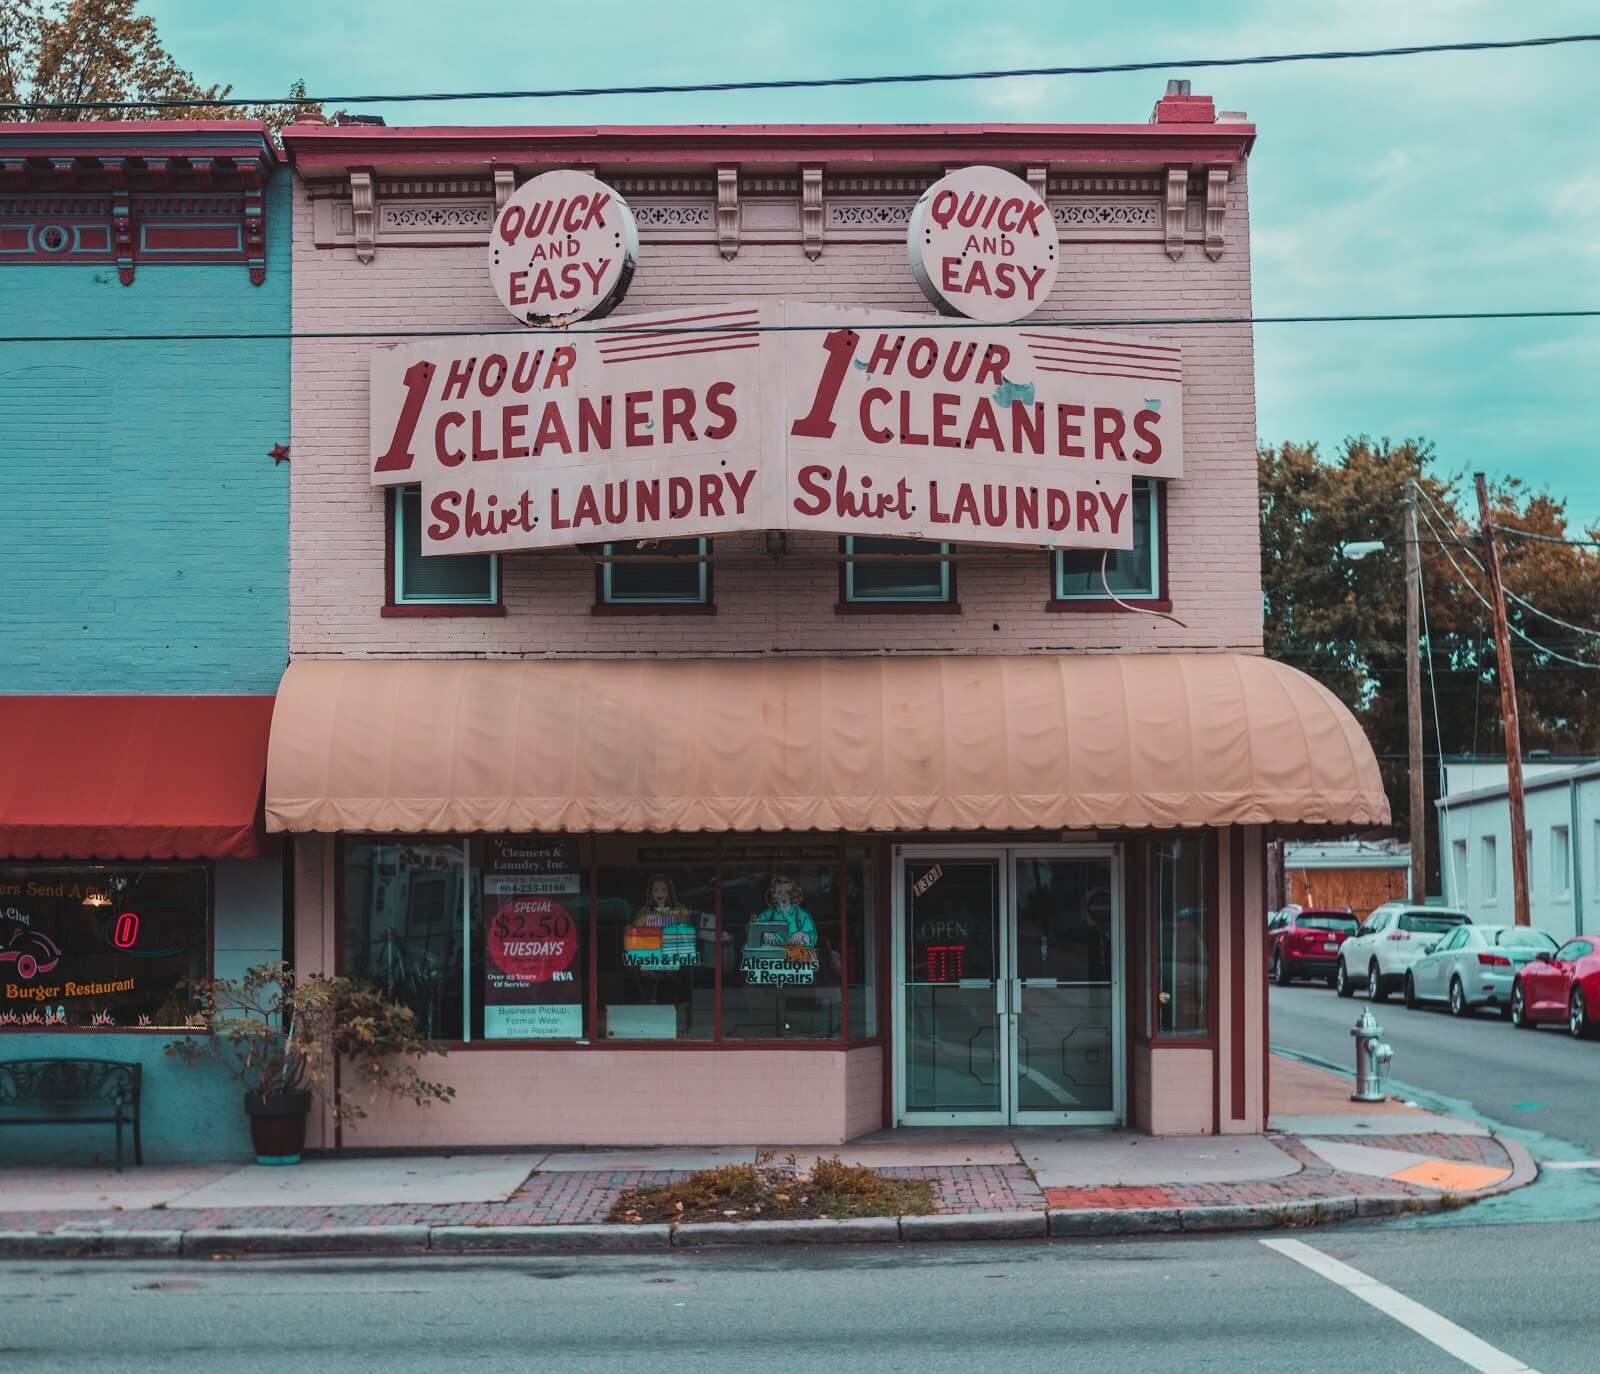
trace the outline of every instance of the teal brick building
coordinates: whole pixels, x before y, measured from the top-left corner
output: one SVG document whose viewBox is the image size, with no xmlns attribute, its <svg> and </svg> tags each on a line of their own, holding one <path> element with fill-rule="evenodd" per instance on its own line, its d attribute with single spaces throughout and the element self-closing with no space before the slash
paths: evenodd
<svg viewBox="0 0 1600 1374">
<path fill-rule="evenodd" d="M 0 1062 L 45 1058 L 108 1058 L 142 1064 L 145 1161 L 246 1156 L 248 1138 L 237 1087 L 217 1072 L 189 1070 L 164 1052 L 185 1011 L 175 993 L 184 977 L 231 974 L 285 952 L 282 857 L 265 844 L 256 820 L 271 700 L 287 658 L 290 258 L 290 176 L 263 125 L 232 122 L 0 124 L 0 451 L 6 490 L 0 511 L 0 1017 Z M 0 1165 L 109 1155 L 110 1128 L 0 1129 Z"/>
</svg>

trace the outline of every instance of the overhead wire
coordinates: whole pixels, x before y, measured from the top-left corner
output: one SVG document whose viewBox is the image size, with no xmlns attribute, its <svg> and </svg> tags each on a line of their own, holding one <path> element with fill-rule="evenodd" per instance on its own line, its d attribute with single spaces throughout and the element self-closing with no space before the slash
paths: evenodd
<svg viewBox="0 0 1600 1374">
<path fill-rule="evenodd" d="M 0 335 L 0 344 L 203 342 L 258 341 L 419 340 L 479 337 L 605 337 L 622 327 L 639 336 L 707 335 L 720 333 L 769 334 L 830 332 L 841 327 L 838 321 L 720 325 L 634 325 L 630 316 L 618 316 L 603 325 L 505 328 L 217 331 L 194 333 L 23 334 Z M 1027 329 L 1064 329 L 1187 328 L 1229 325 L 1450 322 L 1563 318 L 1600 318 L 1600 307 L 1583 309 L 1305 315 L 1221 315 L 1217 316 L 1044 319 L 1030 317 L 1025 321 Z M 1017 323 L 931 317 L 881 322 L 850 322 L 849 327 L 860 330 L 984 330 L 1016 328 Z"/>
<path fill-rule="evenodd" d="M 1600 662 L 1589 662 L 1567 656 L 1533 638 L 1507 619 L 1507 627 L 1510 632 L 1523 640 L 1538 652 L 1580 669 L 1600 671 Z M 1487 609 L 1493 612 L 1492 604 L 1478 589 L 1447 547 L 1441 547 L 1441 551 L 1452 566 L 1463 586 Z M 1441 534 L 1424 508 L 1418 507 L 1419 512 L 1436 536 Z"/>
<path fill-rule="evenodd" d="M 213 107 L 399 104 L 494 100 L 536 100 L 719 93 L 985 81 L 1136 73 L 1148 71 L 1247 67 L 1552 47 L 1600 42 L 1600 34 L 1582 33 L 1514 39 L 1433 43 L 1363 49 L 1342 49 L 1227 57 L 1145 60 L 1111 63 L 827 77 L 755 79 L 726 81 L 529 89 L 337 95 L 290 94 L 265 97 L 163 98 L 138 100 L 10 101 L 0 103 L 0 111 L 130 110 Z"/>
<path fill-rule="evenodd" d="M 1541 619 L 1573 632 L 1600 638 L 1600 627 L 1580 625 L 1546 611 L 1521 594 L 1505 585 L 1502 578 L 1502 589 L 1506 597 Z M 1422 493 L 1443 524 L 1449 525 L 1449 517 L 1419 483 L 1416 489 Z M 1465 557 L 1487 576 L 1487 569 L 1463 541 L 1452 541 L 1462 548 Z M 1504 527 L 1491 524 L 1492 529 L 1498 530 Z"/>
</svg>

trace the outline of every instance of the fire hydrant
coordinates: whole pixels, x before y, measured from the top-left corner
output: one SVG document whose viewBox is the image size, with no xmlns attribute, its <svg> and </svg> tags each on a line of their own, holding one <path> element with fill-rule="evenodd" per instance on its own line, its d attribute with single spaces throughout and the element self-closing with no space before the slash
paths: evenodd
<svg viewBox="0 0 1600 1374">
<path fill-rule="evenodd" d="M 1386 1098 L 1386 1083 L 1393 1054 L 1392 1047 L 1381 1039 L 1384 1030 L 1372 1015 L 1370 1008 L 1365 1008 L 1350 1033 L 1356 1040 L 1356 1090 L 1351 1096 L 1355 1102 L 1380 1102 Z"/>
</svg>

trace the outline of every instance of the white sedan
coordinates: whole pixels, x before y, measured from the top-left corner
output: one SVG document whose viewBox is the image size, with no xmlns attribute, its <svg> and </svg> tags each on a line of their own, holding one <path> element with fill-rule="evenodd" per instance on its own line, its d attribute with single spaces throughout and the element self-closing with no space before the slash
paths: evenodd
<svg viewBox="0 0 1600 1374">
<path fill-rule="evenodd" d="M 1405 998 L 1408 1008 L 1431 1002 L 1446 1002 L 1454 1016 L 1464 1016 L 1485 1005 L 1498 1007 L 1502 1016 L 1510 1016 L 1511 991 L 1516 974 L 1540 953 L 1554 953 L 1558 942 L 1547 933 L 1527 926 L 1467 926 L 1461 926 L 1439 939 L 1405 974 Z"/>
<path fill-rule="evenodd" d="M 1463 912 L 1392 901 L 1372 910 L 1357 932 L 1341 945 L 1335 973 L 1335 987 L 1340 997 L 1351 997 L 1358 986 L 1364 986 L 1369 1000 L 1382 1002 L 1389 992 L 1400 989 L 1407 971 L 1437 937 L 1448 934 L 1457 926 L 1470 924 L 1470 918 Z"/>
</svg>

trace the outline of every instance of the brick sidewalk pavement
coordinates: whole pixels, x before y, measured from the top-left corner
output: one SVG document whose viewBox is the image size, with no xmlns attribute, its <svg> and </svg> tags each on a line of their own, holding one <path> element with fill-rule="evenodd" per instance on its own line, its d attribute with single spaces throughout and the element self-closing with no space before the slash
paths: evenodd
<svg viewBox="0 0 1600 1374">
<path fill-rule="evenodd" d="M 507 1201 L 440 1204 L 194 1208 L 173 1207 L 105 1211 L 61 1210 L 0 1213 L 0 1233 L 115 1230 L 151 1231 L 270 1228 L 312 1231 L 350 1227 L 419 1226 L 525 1227 L 601 1222 L 622 1191 L 681 1180 L 688 1172 L 629 1170 L 535 1173 Z M 1336 1171 L 1294 1137 L 1278 1136 L 1273 1140 L 1303 1166 L 1298 1174 L 1270 1181 L 1224 1184 L 1041 1189 L 1025 1165 L 961 1165 L 882 1168 L 884 1177 L 929 1180 L 935 1184 L 936 1212 L 942 1215 L 1095 1209 L 1207 1207 L 1230 1204 L 1283 1204 L 1343 1197 L 1388 1196 L 1437 1197 L 1439 1191 L 1394 1180 Z M 1403 1149 L 1467 1163 L 1510 1168 L 1508 1153 L 1490 1137 L 1430 1135 L 1335 1138 L 1358 1144 Z"/>
</svg>

